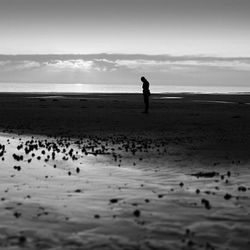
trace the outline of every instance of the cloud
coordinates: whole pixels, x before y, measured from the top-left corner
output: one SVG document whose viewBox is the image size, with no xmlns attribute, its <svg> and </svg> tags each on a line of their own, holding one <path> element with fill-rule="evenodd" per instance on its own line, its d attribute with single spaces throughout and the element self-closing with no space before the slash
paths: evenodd
<svg viewBox="0 0 250 250">
<path fill-rule="evenodd" d="M 248 85 L 250 74 L 250 58 L 228 58 L 216 57 L 194 56 L 147 55 L 106 54 L 73 55 L 0 55 L 0 83 L 4 82 L 59 83 L 101 83 L 130 84 L 138 84 L 138 80 L 141 75 L 145 75 L 156 85 L 174 84 L 175 85 L 201 85 L 208 86 L 213 85 L 236 86 L 240 85 L 244 86 Z"/>
<path fill-rule="evenodd" d="M 191 69 L 201 70 L 208 69 L 221 69 L 243 71 L 250 71 L 250 60 L 230 59 L 227 60 L 217 59 L 214 58 L 209 60 L 205 58 L 196 59 L 192 60 L 188 59 L 184 61 L 182 57 L 181 60 L 175 59 L 177 60 L 159 60 L 161 61 L 153 60 L 117 60 L 113 62 L 119 67 L 125 67 L 129 69 L 135 70 L 139 70 L 158 71 L 183 70 L 190 68 Z"/>
<path fill-rule="evenodd" d="M 24 62 L 17 65 L 17 68 L 20 70 L 24 69 L 28 69 L 37 68 L 41 66 L 39 62 L 33 61 L 24 61 Z"/>
<path fill-rule="evenodd" d="M 10 63 L 10 61 L 0 61 L 0 67 L 3 66 L 4 66 Z"/>
<path fill-rule="evenodd" d="M 30 70 L 36 68 L 38 68 L 42 65 L 39 62 L 35 61 L 23 60 L 25 61 L 12 61 L 8 60 L 6 61 L 0 61 L 0 69 L 3 69 L 5 71 L 15 71 Z"/>
<path fill-rule="evenodd" d="M 109 64 L 113 64 L 115 62 L 113 60 L 109 60 L 104 58 L 98 59 L 100 58 L 94 60 L 97 62 L 101 62 Z"/>
<path fill-rule="evenodd" d="M 189 67 L 190 66 L 200 68 L 204 68 L 204 67 L 208 68 L 225 69 L 241 71 L 250 71 L 250 62 L 247 60 L 232 59 L 230 60 L 220 60 L 212 59 L 211 61 L 207 60 L 189 60 L 178 62 L 172 63 L 172 65 L 183 66 Z"/>
<path fill-rule="evenodd" d="M 89 60 L 87 61 L 79 59 L 76 60 L 54 60 L 49 62 L 45 62 L 44 65 L 45 65 L 52 68 L 60 70 L 78 70 L 89 71 L 93 68 L 94 62 Z"/>
<path fill-rule="evenodd" d="M 70 71 L 75 73 L 75 71 L 84 73 L 85 72 L 110 73 L 119 71 L 142 72 L 166 72 L 211 71 L 227 71 L 250 72 L 250 58 L 227 58 L 213 57 L 191 56 L 184 56 L 154 55 L 134 55 L 112 54 L 94 54 L 92 55 L 28 55 L 12 56 L 0 55 L 0 71 L 24 71 L 42 68 L 49 71 L 64 72 Z"/>
</svg>

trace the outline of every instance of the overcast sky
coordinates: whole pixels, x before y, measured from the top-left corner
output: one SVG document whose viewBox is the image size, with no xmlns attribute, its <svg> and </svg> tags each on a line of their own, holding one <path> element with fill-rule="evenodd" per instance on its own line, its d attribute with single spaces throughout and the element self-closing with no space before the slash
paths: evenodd
<svg viewBox="0 0 250 250">
<path fill-rule="evenodd" d="M 250 57 L 250 0 L 244 0 L 0 0 L 0 54 L 78 53 L 82 54 L 107 52 L 108 53 L 131 53 L 154 54 L 189 55 L 238 56 Z"/>
<path fill-rule="evenodd" d="M 231 58 L 188 56 L 160 56 L 138 55 L 110 54 L 97 54 L 93 55 L 29 55 L 9 56 L 0 55 L 0 92 L 2 83 L 80 83 L 84 84 L 93 83 L 116 84 L 122 86 L 128 84 L 140 86 L 140 78 L 143 74 L 148 78 L 153 86 L 159 85 L 164 86 L 171 85 L 212 86 L 227 86 L 238 87 L 249 86 L 250 72 L 250 58 Z"/>
</svg>

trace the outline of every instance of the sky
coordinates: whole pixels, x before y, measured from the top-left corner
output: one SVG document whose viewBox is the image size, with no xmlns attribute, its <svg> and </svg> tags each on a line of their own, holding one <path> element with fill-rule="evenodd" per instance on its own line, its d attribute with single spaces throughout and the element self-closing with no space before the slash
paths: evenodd
<svg viewBox="0 0 250 250">
<path fill-rule="evenodd" d="M 65 53 L 72 54 L 107 53 L 128 53 L 186 55 L 193 55 L 236 56 L 250 56 L 250 33 L 249 29 L 250 17 L 250 0 L 244 0 L 114 0 L 0 0 L 0 34 L 1 38 L 0 49 L 0 54 L 58 54 Z"/>
<path fill-rule="evenodd" d="M 78 55 L 69 54 L 67 55 L 20 55 L 12 56 L 0 55 L 0 82 L 11 83 L 77 83 L 88 84 L 93 83 L 116 84 L 124 85 L 125 84 L 139 84 L 140 78 L 143 74 L 147 77 L 153 85 L 185 85 L 208 86 L 248 86 L 250 77 L 250 58 L 234 57 L 230 58 L 214 57 L 188 56 L 152 55 L 118 54 L 100 54 Z"/>
<path fill-rule="evenodd" d="M 164 85 L 232 86 L 248 86 L 250 77 L 250 0 L 245 0 L 0 0 L 0 83 L 93 83 L 138 84 L 138 80 L 143 74 L 154 84 Z"/>
</svg>

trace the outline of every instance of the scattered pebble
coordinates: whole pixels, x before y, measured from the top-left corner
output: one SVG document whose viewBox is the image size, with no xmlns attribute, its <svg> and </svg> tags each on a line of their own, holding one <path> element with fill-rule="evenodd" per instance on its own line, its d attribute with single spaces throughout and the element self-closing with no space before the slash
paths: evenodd
<svg viewBox="0 0 250 250">
<path fill-rule="evenodd" d="M 141 213 L 140 210 L 136 209 L 133 213 L 135 217 L 140 217 Z"/>
<path fill-rule="evenodd" d="M 15 211 L 13 215 L 17 218 L 21 217 L 21 213 L 17 212 L 16 213 Z"/>
<path fill-rule="evenodd" d="M 110 198 L 110 203 L 117 203 L 119 199 L 115 198 L 111 199 Z"/>
<path fill-rule="evenodd" d="M 209 201 L 208 200 L 203 198 L 201 201 L 202 205 L 203 203 L 206 209 L 211 209 L 211 205 Z"/>
<path fill-rule="evenodd" d="M 224 195 L 224 199 L 227 200 L 231 199 L 232 197 L 232 195 L 227 193 Z"/>
<path fill-rule="evenodd" d="M 238 191 L 245 192 L 247 191 L 247 188 L 244 186 L 239 186 L 238 189 Z"/>
</svg>

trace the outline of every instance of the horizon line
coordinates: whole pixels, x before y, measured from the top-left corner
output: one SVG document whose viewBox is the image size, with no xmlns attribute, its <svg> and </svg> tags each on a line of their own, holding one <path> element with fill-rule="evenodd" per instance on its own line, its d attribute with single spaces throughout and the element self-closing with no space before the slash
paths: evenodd
<svg viewBox="0 0 250 250">
<path fill-rule="evenodd" d="M 162 57 L 183 58 L 189 58 L 187 57 L 196 58 L 219 58 L 224 59 L 222 58 L 229 59 L 237 59 L 235 58 L 242 59 L 250 59 L 250 55 L 246 56 L 225 56 L 206 54 L 187 54 L 177 55 L 164 53 L 160 54 L 159 53 L 155 54 L 139 53 L 110 53 L 102 52 L 100 53 L 19 53 L 21 54 L 17 53 L 10 54 L 0 53 L 0 57 L 3 56 L 17 57 L 18 56 L 101 56 L 99 55 L 108 56 L 137 56 L 158 57 Z"/>
</svg>

